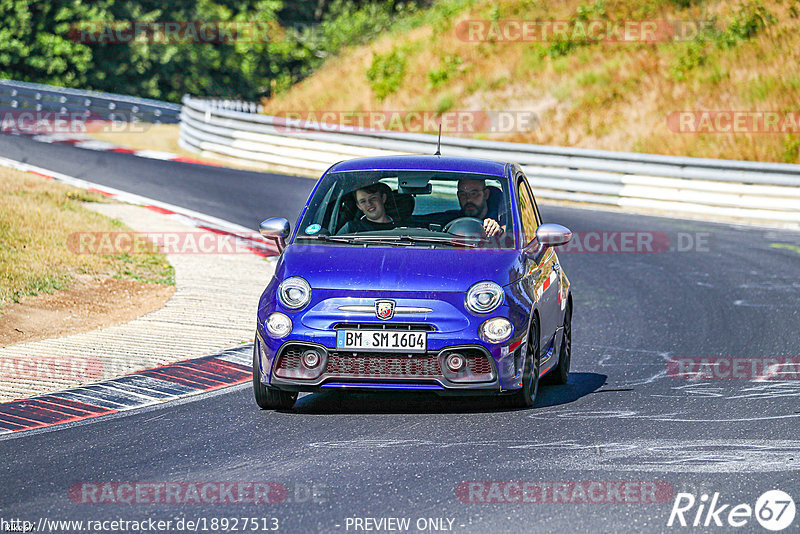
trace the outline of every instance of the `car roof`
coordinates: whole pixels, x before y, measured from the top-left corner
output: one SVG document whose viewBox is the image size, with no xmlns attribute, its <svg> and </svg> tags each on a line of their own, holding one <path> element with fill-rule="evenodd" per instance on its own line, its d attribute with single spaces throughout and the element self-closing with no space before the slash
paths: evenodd
<svg viewBox="0 0 800 534">
<path fill-rule="evenodd" d="M 328 172 L 412 170 L 440 172 L 456 172 L 491 175 L 504 178 L 507 163 L 475 158 L 438 156 L 432 155 L 403 155 L 401 156 L 390 156 L 361 158 L 344 161 L 336 164 L 330 168 Z"/>
</svg>

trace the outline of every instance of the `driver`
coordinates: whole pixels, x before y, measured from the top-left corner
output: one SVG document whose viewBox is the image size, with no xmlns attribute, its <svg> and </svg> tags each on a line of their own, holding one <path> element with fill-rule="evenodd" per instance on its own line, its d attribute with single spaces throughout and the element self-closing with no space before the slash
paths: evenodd
<svg viewBox="0 0 800 534">
<path fill-rule="evenodd" d="M 387 199 L 387 194 L 381 186 L 382 185 L 377 183 L 366 186 L 355 191 L 356 206 L 363 214 L 359 219 L 347 222 L 337 234 L 385 230 L 392 230 L 396 225 L 393 219 L 386 213 L 385 206 Z"/>
<path fill-rule="evenodd" d="M 499 222 L 500 218 L 497 208 L 490 210 L 487 202 L 491 191 L 486 187 L 485 180 L 464 178 L 458 181 L 457 195 L 461 209 L 447 211 L 440 214 L 442 225 L 461 217 L 472 217 L 480 219 L 483 223 L 483 227 L 488 237 L 495 237 L 501 235 L 504 231 Z"/>
</svg>

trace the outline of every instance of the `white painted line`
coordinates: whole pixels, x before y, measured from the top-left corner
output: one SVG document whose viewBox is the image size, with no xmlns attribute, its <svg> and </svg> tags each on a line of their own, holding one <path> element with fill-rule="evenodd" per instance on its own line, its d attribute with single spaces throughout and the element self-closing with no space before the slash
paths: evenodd
<svg viewBox="0 0 800 534">
<path fill-rule="evenodd" d="M 197 222 L 210 227 L 236 234 L 253 237 L 258 234 L 253 230 L 232 222 L 168 203 L 77 178 L 51 170 L 6 158 L 0 156 L 0 165 L 22 171 L 48 176 L 60 182 L 84 189 L 92 189 L 104 192 L 119 201 L 139 205 L 161 208 L 192 219 L 196 226 Z M 262 240 L 261 244 L 271 249 L 270 243 Z"/>
<path fill-rule="evenodd" d="M 80 141 L 74 144 L 75 147 L 92 150 L 103 151 L 109 151 L 119 147 L 113 144 L 103 141 L 91 139 L 92 140 Z"/>
<path fill-rule="evenodd" d="M 158 151 L 152 150 L 139 150 L 132 153 L 137 156 L 152 159 L 163 160 L 167 161 L 181 156 L 176 154 Z"/>
</svg>

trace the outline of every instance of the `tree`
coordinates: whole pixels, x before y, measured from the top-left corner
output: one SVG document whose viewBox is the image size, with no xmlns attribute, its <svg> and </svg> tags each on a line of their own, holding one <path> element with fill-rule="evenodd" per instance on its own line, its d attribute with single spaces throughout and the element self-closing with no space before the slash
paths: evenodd
<svg viewBox="0 0 800 534">
<path fill-rule="evenodd" d="M 92 62 L 92 50 L 86 45 L 70 39 L 69 32 L 73 24 L 83 20 L 102 20 L 108 17 L 107 10 L 109 1 L 99 0 L 88 6 L 77 1 L 57 0 L 50 2 L 31 2 L 27 0 L 0 0 L 0 77 L 18 80 L 81 88 L 86 86 Z"/>
</svg>

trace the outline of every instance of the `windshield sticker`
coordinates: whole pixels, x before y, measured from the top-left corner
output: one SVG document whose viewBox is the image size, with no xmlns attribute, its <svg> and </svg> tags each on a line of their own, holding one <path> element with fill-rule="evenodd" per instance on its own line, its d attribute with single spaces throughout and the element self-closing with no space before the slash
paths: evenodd
<svg viewBox="0 0 800 534">
<path fill-rule="evenodd" d="M 319 224 L 312 224 L 305 229 L 305 233 L 308 234 L 314 234 L 318 233 L 321 229 L 321 225 Z"/>
</svg>

